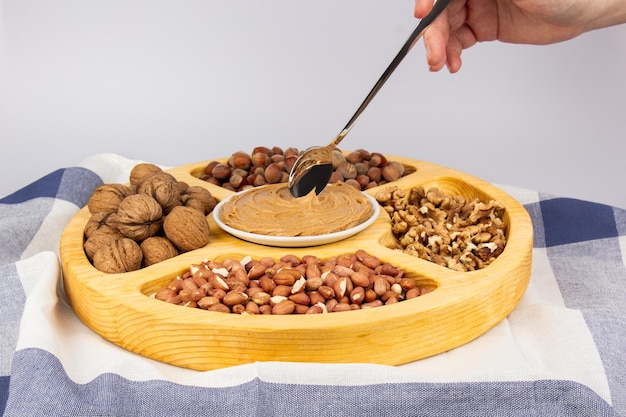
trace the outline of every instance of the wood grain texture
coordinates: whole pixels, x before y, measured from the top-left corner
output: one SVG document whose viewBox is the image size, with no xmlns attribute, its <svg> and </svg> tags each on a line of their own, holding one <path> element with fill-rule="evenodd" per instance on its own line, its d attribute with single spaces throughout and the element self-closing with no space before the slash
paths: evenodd
<svg viewBox="0 0 626 417">
<path fill-rule="evenodd" d="M 469 272 L 457 272 L 388 248 L 384 245 L 392 239 L 389 217 L 384 210 L 370 227 L 356 235 L 340 242 L 310 248 L 281 248 L 258 245 L 236 239 L 218 228 L 211 216 L 207 217 L 211 232 L 210 243 L 204 247 L 137 271 L 121 274 L 106 274 L 97 270 L 90 264 L 83 251 L 83 229 L 90 215 L 86 207 L 81 209 L 67 225 L 61 237 L 60 250 L 65 290 L 78 317 L 95 332 L 115 344 L 143 356 L 174 365 L 199 370 L 208 370 L 258 361 L 287 361 L 341 363 L 359 362 L 396 365 L 413 361 L 453 349 L 477 338 L 504 319 L 516 306 L 525 292 L 530 279 L 533 236 L 532 224 L 527 212 L 516 200 L 498 188 L 473 176 L 431 163 L 394 156 L 389 158 L 417 168 L 416 172 L 392 183 L 408 191 L 412 186 L 437 187 L 450 194 L 498 200 L 505 205 L 508 241 L 504 252 L 485 269 Z M 406 275 L 435 289 L 426 295 L 392 305 L 365 310 L 313 315 L 263 316 L 226 314 L 172 305 L 154 299 L 149 296 L 191 265 L 205 259 L 271 256 L 277 258 L 290 253 L 300 256 L 309 254 L 324 258 L 356 250 L 362 249 L 403 269 Z M 207 188 L 219 200 L 231 195 L 230 191 L 211 185 L 197 178 L 208 160 L 168 170 L 181 181 Z M 366 191 L 373 197 L 381 187 Z"/>
</svg>

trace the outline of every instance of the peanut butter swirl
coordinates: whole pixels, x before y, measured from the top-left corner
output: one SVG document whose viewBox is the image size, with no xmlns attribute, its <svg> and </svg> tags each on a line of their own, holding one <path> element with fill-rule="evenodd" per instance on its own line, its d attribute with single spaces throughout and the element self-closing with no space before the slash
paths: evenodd
<svg viewBox="0 0 626 417">
<path fill-rule="evenodd" d="M 298 236 L 317 236 L 345 230 L 356 226 L 364 222 L 372 216 L 373 208 L 369 198 L 351 186 L 340 182 L 327 186 L 318 196 L 314 192 L 299 198 L 294 198 L 285 183 L 268 185 L 254 188 L 233 196 L 220 208 L 220 220 L 230 227 L 246 232 L 264 235 L 293 237 Z"/>
</svg>

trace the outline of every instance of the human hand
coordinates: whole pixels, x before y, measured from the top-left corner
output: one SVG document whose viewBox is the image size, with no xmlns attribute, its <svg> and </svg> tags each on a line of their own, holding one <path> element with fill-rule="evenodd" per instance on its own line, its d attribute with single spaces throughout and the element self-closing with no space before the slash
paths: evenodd
<svg viewBox="0 0 626 417">
<path fill-rule="evenodd" d="M 586 31 L 619 23 L 626 22 L 626 0 L 607 0 L 598 2 L 589 0 L 451 0 L 448 6 L 441 14 L 426 30 L 423 36 L 428 65 L 431 71 L 440 71 L 445 64 L 451 73 L 457 72 L 461 66 L 461 52 L 479 42 L 498 40 L 504 42 L 542 45 L 559 42 L 573 38 Z M 430 12 L 434 0 L 415 0 L 414 16 L 421 19 Z"/>
</svg>

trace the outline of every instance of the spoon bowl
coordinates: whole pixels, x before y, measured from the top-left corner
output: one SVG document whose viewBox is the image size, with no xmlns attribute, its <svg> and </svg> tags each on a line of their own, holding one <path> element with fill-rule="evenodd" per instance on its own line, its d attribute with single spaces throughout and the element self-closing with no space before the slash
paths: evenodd
<svg viewBox="0 0 626 417">
<path fill-rule="evenodd" d="M 429 14 L 419 21 L 417 25 L 400 50 L 376 83 L 345 127 L 334 140 L 327 145 L 322 147 L 317 146 L 306 149 L 298 158 L 291 169 L 288 180 L 288 186 L 291 193 L 294 197 L 301 197 L 309 193 L 314 189 L 318 196 L 328 183 L 332 173 L 332 152 L 349 132 L 356 121 L 399 64 L 419 39 L 425 30 L 447 6 L 450 0 L 437 0 Z"/>
</svg>

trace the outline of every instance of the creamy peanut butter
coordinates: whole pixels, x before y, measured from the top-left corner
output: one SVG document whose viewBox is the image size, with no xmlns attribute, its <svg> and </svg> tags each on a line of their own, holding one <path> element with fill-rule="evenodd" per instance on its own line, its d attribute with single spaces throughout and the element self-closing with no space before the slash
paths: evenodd
<svg viewBox="0 0 626 417">
<path fill-rule="evenodd" d="M 343 183 L 329 184 L 318 196 L 313 191 L 307 195 L 299 198 L 292 197 L 286 183 L 281 183 L 254 188 L 231 197 L 220 209 L 220 220 L 230 227 L 246 232 L 264 235 L 293 237 L 298 236 L 317 236 L 345 230 L 356 226 L 364 222 L 372 216 L 373 210 L 370 200 L 352 186 Z"/>
</svg>

